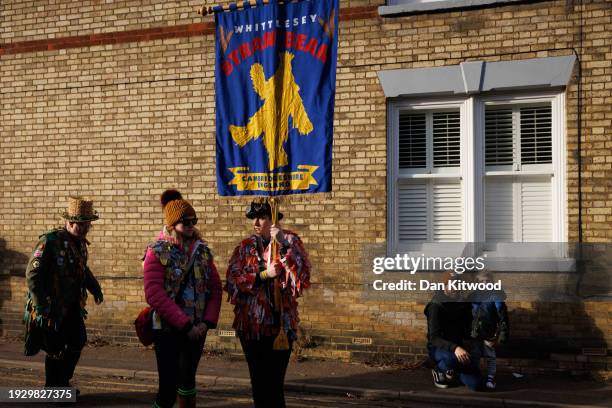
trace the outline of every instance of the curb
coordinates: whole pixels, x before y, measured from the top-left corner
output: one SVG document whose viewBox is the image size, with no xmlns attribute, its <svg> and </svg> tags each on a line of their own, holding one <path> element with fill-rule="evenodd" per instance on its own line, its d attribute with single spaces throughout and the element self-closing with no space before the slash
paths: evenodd
<svg viewBox="0 0 612 408">
<path fill-rule="evenodd" d="M 601 405 L 568 404 L 488 397 L 456 395 L 445 395 L 424 391 L 402 391 L 368 388 L 359 388 L 288 381 L 285 385 L 285 389 L 289 391 L 342 396 L 349 394 L 364 398 L 376 398 L 400 401 L 410 401 L 423 403 L 434 402 L 441 404 L 457 405 L 457 403 L 473 407 L 502 408 L 521 408 L 525 407 L 536 408 L 602 408 Z M 139 379 L 157 379 L 158 374 L 154 371 L 94 367 L 90 366 L 77 366 L 76 372 L 80 374 L 92 374 Z M 208 386 L 250 386 L 250 379 L 224 376 L 196 375 L 196 382 Z M 44 370 L 44 363 L 14 360 L 0 359 L 0 366 L 8 368 L 19 368 Z"/>
<path fill-rule="evenodd" d="M 602 408 L 602 406 L 593 405 L 556 403 L 488 397 L 456 395 L 445 395 L 424 391 L 398 391 L 381 389 L 363 388 L 355 388 L 339 386 L 321 385 L 291 382 L 285 382 L 285 389 L 293 391 L 332 395 L 345 395 L 349 393 L 359 397 L 376 399 L 375 398 L 401 401 L 427 403 L 435 402 L 441 404 L 446 404 L 456 406 L 458 403 L 470 407 L 503 408 L 521 408 L 525 407 L 536 408 Z"/>
</svg>

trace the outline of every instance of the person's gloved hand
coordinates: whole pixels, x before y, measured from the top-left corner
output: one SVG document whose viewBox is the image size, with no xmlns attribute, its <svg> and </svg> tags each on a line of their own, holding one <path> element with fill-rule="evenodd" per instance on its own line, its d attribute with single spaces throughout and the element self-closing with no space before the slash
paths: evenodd
<svg viewBox="0 0 612 408">
<path fill-rule="evenodd" d="M 100 291 L 99 295 L 94 295 L 94 300 L 97 305 L 101 304 L 103 301 L 103 295 Z"/>
<path fill-rule="evenodd" d="M 271 237 L 279 243 L 282 244 L 286 242 L 286 239 L 282 230 L 280 223 L 277 222 L 276 224 L 272 224 L 270 231 L 270 233 Z"/>
<path fill-rule="evenodd" d="M 268 266 L 266 272 L 267 277 L 268 279 L 272 279 L 278 276 L 279 274 L 279 266 L 277 262 L 271 262 Z"/>
</svg>

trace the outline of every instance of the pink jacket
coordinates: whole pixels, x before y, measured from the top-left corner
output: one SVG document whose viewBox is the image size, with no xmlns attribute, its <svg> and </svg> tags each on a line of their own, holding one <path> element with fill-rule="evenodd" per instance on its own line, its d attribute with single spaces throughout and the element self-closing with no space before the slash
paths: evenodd
<svg viewBox="0 0 612 408">
<path fill-rule="evenodd" d="M 147 302 L 160 316 L 165 322 L 178 329 L 187 330 L 192 326 L 190 319 L 176 302 L 169 297 L 165 287 L 166 269 L 158 257 L 153 249 L 149 247 L 147 250 L 144 261 L 144 281 L 145 297 Z M 222 288 L 220 278 L 211 255 L 206 266 L 209 268 L 207 286 L 210 291 L 210 295 L 207 300 L 203 315 L 200 319 L 208 324 L 209 329 L 215 328 L 218 322 L 222 296 Z M 161 234 L 159 238 L 161 240 L 168 238 Z"/>
</svg>

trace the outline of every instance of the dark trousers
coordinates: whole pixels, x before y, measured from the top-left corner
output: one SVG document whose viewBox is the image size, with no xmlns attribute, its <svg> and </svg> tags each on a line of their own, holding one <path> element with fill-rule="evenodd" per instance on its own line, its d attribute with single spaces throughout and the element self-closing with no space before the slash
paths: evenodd
<svg viewBox="0 0 612 408">
<path fill-rule="evenodd" d="M 195 341 L 190 341 L 185 334 L 180 333 L 175 330 L 154 330 L 154 347 L 156 356 L 159 382 L 159 387 L 156 399 L 156 403 L 160 408 L 172 407 L 179 393 L 184 396 L 195 396 L 195 377 L 204 346 L 205 338 Z"/>
<path fill-rule="evenodd" d="M 45 387 L 68 387 L 70 379 L 72 379 L 75 369 L 80 357 L 82 349 L 86 342 L 86 331 L 83 319 L 80 313 L 80 307 L 70 311 L 63 320 L 58 331 L 48 335 L 54 338 L 55 345 L 53 349 L 58 352 L 48 353 L 45 359 Z"/>
<path fill-rule="evenodd" d="M 480 354 L 476 352 L 471 352 L 470 360 L 470 364 L 461 364 L 453 352 L 433 347 L 429 347 L 429 357 L 435 362 L 438 369 L 442 371 L 454 370 L 459 376 L 462 383 L 470 389 L 475 391 L 480 389 L 482 386 L 482 378 L 479 366 L 480 358 Z"/>
<path fill-rule="evenodd" d="M 284 389 L 284 380 L 291 352 L 291 342 L 289 350 L 273 350 L 274 337 L 264 337 L 259 340 L 246 340 L 240 337 L 240 341 L 248 364 L 252 387 L 252 392 L 255 408 L 285 408 Z"/>
</svg>

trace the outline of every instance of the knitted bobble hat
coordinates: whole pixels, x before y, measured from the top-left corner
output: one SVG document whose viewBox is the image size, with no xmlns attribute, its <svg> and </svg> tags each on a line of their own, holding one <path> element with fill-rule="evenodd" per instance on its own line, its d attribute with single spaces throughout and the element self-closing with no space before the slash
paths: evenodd
<svg viewBox="0 0 612 408">
<path fill-rule="evenodd" d="M 189 202 L 183 199 L 181 193 L 174 189 L 170 189 L 163 192 L 160 199 L 163 210 L 164 218 L 164 222 L 166 226 L 173 226 L 179 222 L 183 217 L 196 217 L 196 212 Z"/>
</svg>

